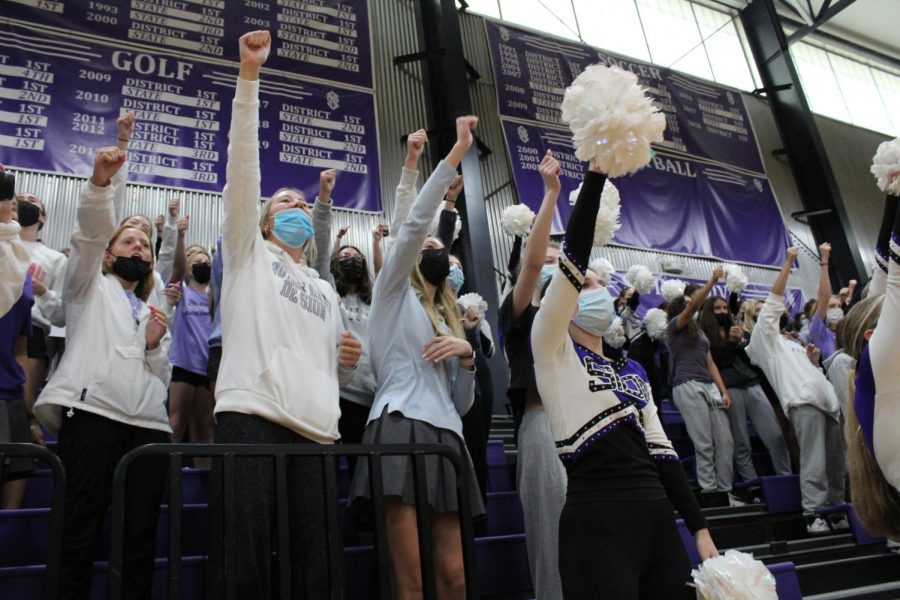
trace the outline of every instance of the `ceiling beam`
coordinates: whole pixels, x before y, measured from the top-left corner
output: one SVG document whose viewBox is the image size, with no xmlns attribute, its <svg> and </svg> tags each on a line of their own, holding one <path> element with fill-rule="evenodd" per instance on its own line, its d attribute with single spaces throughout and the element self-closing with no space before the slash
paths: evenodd
<svg viewBox="0 0 900 600">
<path fill-rule="evenodd" d="M 830 0 L 826 0 L 819 13 L 815 18 L 812 24 L 802 27 L 786 38 L 788 45 L 792 44 L 818 29 L 841 11 L 853 4 L 857 0 L 838 0 L 833 6 Z"/>
</svg>

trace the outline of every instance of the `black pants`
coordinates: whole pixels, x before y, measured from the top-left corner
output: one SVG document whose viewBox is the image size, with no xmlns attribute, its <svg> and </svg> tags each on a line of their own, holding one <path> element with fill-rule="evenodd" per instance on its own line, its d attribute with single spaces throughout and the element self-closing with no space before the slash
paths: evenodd
<svg viewBox="0 0 900 600">
<path fill-rule="evenodd" d="M 346 399 L 341 398 L 340 403 L 341 415 L 338 423 L 338 427 L 341 438 L 341 443 L 348 444 L 360 444 L 362 440 L 368 418 L 370 411 L 370 407 L 363 406 Z M 355 465 L 358 457 L 348 455 L 347 459 L 351 478 L 355 469 Z"/>
<path fill-rule="evenodd" d="M 272 556 L 277 548 L 277 514 L 274 458 L 236 458 L 234 467 L 235 505 L 234 510 L 235 522 L 226 529 L 224 515 L 223 468 L 221 460 L 213 459 L 210 484 L 210 548 L 207 583 L 208 597 L 212 600 L 224 600 L 226 582 L 224 534 L 234 543 L 236 561 L 232 569 L 236 581 L 235 598 L 265 600 L 278 597 L 277 558 Z M 329 598 L 329 564 L 325 515 L 325 491 L 323 462 L 318 456 L 304 459 L 295 458 L 289 461 L 287 486 L 288 496 L 292 597 L 302 599 Z M 294 432 L 257 416 L 226 412 L 217 415 L 214 443 L 273 444 L 297 444 L 314 443 Z M 337 498 L 329 498 L 336 510 Z"/>
<path fill-rule="evenodd" d="M 573 505 L 567 500 L 560 517 L 559 534 L 559 566 L 565 600 L 657 600 L 694 597 L 686 584 L 690 576 L 690 565 L 675 524 L 672 506 L 668 500 L 636 502 L 593 502 Z"/>
<path fill-rule="evenodd" d="M 93 566 L 102 529 L 111 500 L 114 470 L 120 459 L 133 448 L 147 444 L 168 442 L 168 434 L 162 431 L 134 427 L 77 409 L 72 417 L 64 417 L 58 440 L 58 455 L 66 471 L 66 489 L 59 596 L 60 600 L 89 598 Z M 126 484 L 122 589 L 128 598 L 149 599 L 151 595 L 158 516 L 166 479 L 167 460 L 162 457 L 141 459 L 129 466 Z"/>
</svg>

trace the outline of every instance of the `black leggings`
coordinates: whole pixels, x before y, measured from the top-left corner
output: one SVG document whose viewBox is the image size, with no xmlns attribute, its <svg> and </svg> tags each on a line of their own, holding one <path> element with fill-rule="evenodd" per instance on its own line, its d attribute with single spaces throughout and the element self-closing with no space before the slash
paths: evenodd
<svg viewBox="0 0 900 600">
<path fill-rule="evenodd" d="M 567 500 L 560 517 L 559 534 L 559 568 L 565 600 L 594 600 L 606 598 L 620 600 L 649 600 L 693 597 L 692 590 L 685 585 L 690 575 L 690 565 L 675 524 L 674 512 L 669 500 L 637 502 L 593 502 L 572 504 Z"/>
</svg>

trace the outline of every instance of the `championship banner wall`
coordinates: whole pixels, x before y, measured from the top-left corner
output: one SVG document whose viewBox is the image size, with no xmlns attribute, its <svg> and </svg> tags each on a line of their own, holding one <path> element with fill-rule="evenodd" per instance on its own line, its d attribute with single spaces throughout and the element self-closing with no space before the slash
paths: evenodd
<svg viewBox="0 0 900 600">
<path fill-rule="evenodd" d="M 655 146 L 656 155 L 647 167 L 633 175 L 614 180 L 623 197 L 623 227 L 614 238 L 615 243 L 769 266 L 781 264 L 788 237 L 775 197 L 768 182 L 741 94 L 664 68 L 606 53 L 585 45 L 528 32 L 485 19 L 498 98 L 498 106 L 520 200 L 537 210 L 543 191 L 537 168 L 547 148 L 563 162 L 563 189 L 553 230 L 561 231 L 571 209 L 568 194 L 583 178 L 584 164 L 575 158 L 569 130 L 560 120 L 560 107 L 566 87 L 589 65 L 598 63 L 634 72 L 667 119 L 664 143 Z"/>
<path fill-rule="evenodd" d="M 260 154 L 263 196 L 285 186 L 302 188 L 309 199 L 318 194 L 318 173 L 330 167 L 340 171 L 334 199 L 336 206 L 364 211 L 381 212 L 376 111 L 372 79 L 367 1 L 346 2 L 285 0 L 236 3 L 226 12 L 223 0 L 130 0 L 49 2 L 0 0 L 5 13 L 87 34 L 83 37 L 0 19 L 0 34 L 9 42 L 0 53 L 0 162 L 16 167 L 80 175 L 89 174 L 96 148 L 116 144 L 115 118 L 128 111 L 136 112 L 136 127 L 128 152 L 129 181 L 218 193 L 224 187 L 231 105 L 237 73 L 237 41 L 242 32 L 261 27 L 259 11 L 269 13 L 275 39 L 260 84 Z M 322 55 L 316 48 L 351 52 L 350 45 L 329 41 L 336 36 L 356 40 L 354 63 Z M 306 55 L 291 58 L 291 27 L 303 27 Z M 154 41 L 135 35 L 150 23 L 169 34 Z M 188 44 L 195 34 L 215 39 L 217 51 Z M 115 39 L 121 36 L 153 47 L 122 44 Z"/>
</svg>

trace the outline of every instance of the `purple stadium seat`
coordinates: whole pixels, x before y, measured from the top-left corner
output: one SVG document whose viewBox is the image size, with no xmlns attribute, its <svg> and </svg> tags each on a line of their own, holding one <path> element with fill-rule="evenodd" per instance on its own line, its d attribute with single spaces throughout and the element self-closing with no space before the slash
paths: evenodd
<svg viewBox="0 0 900 600">
<path fill-rule="evenodd" d="M 798 475 L 785 475 L 783 476 L 765 476 L 759 478 L 765 502 L 770 513 L 798 512 L 802 510 L 800 488 Z"/>
<path fill-rule="evenodd" d="M 776 580 L 776 590 L 779 600 L 802 600 L 802 595 L 794 564 L 790 562 L 768 564 L 767 567 L 774 576 Z"/>
</svg>

